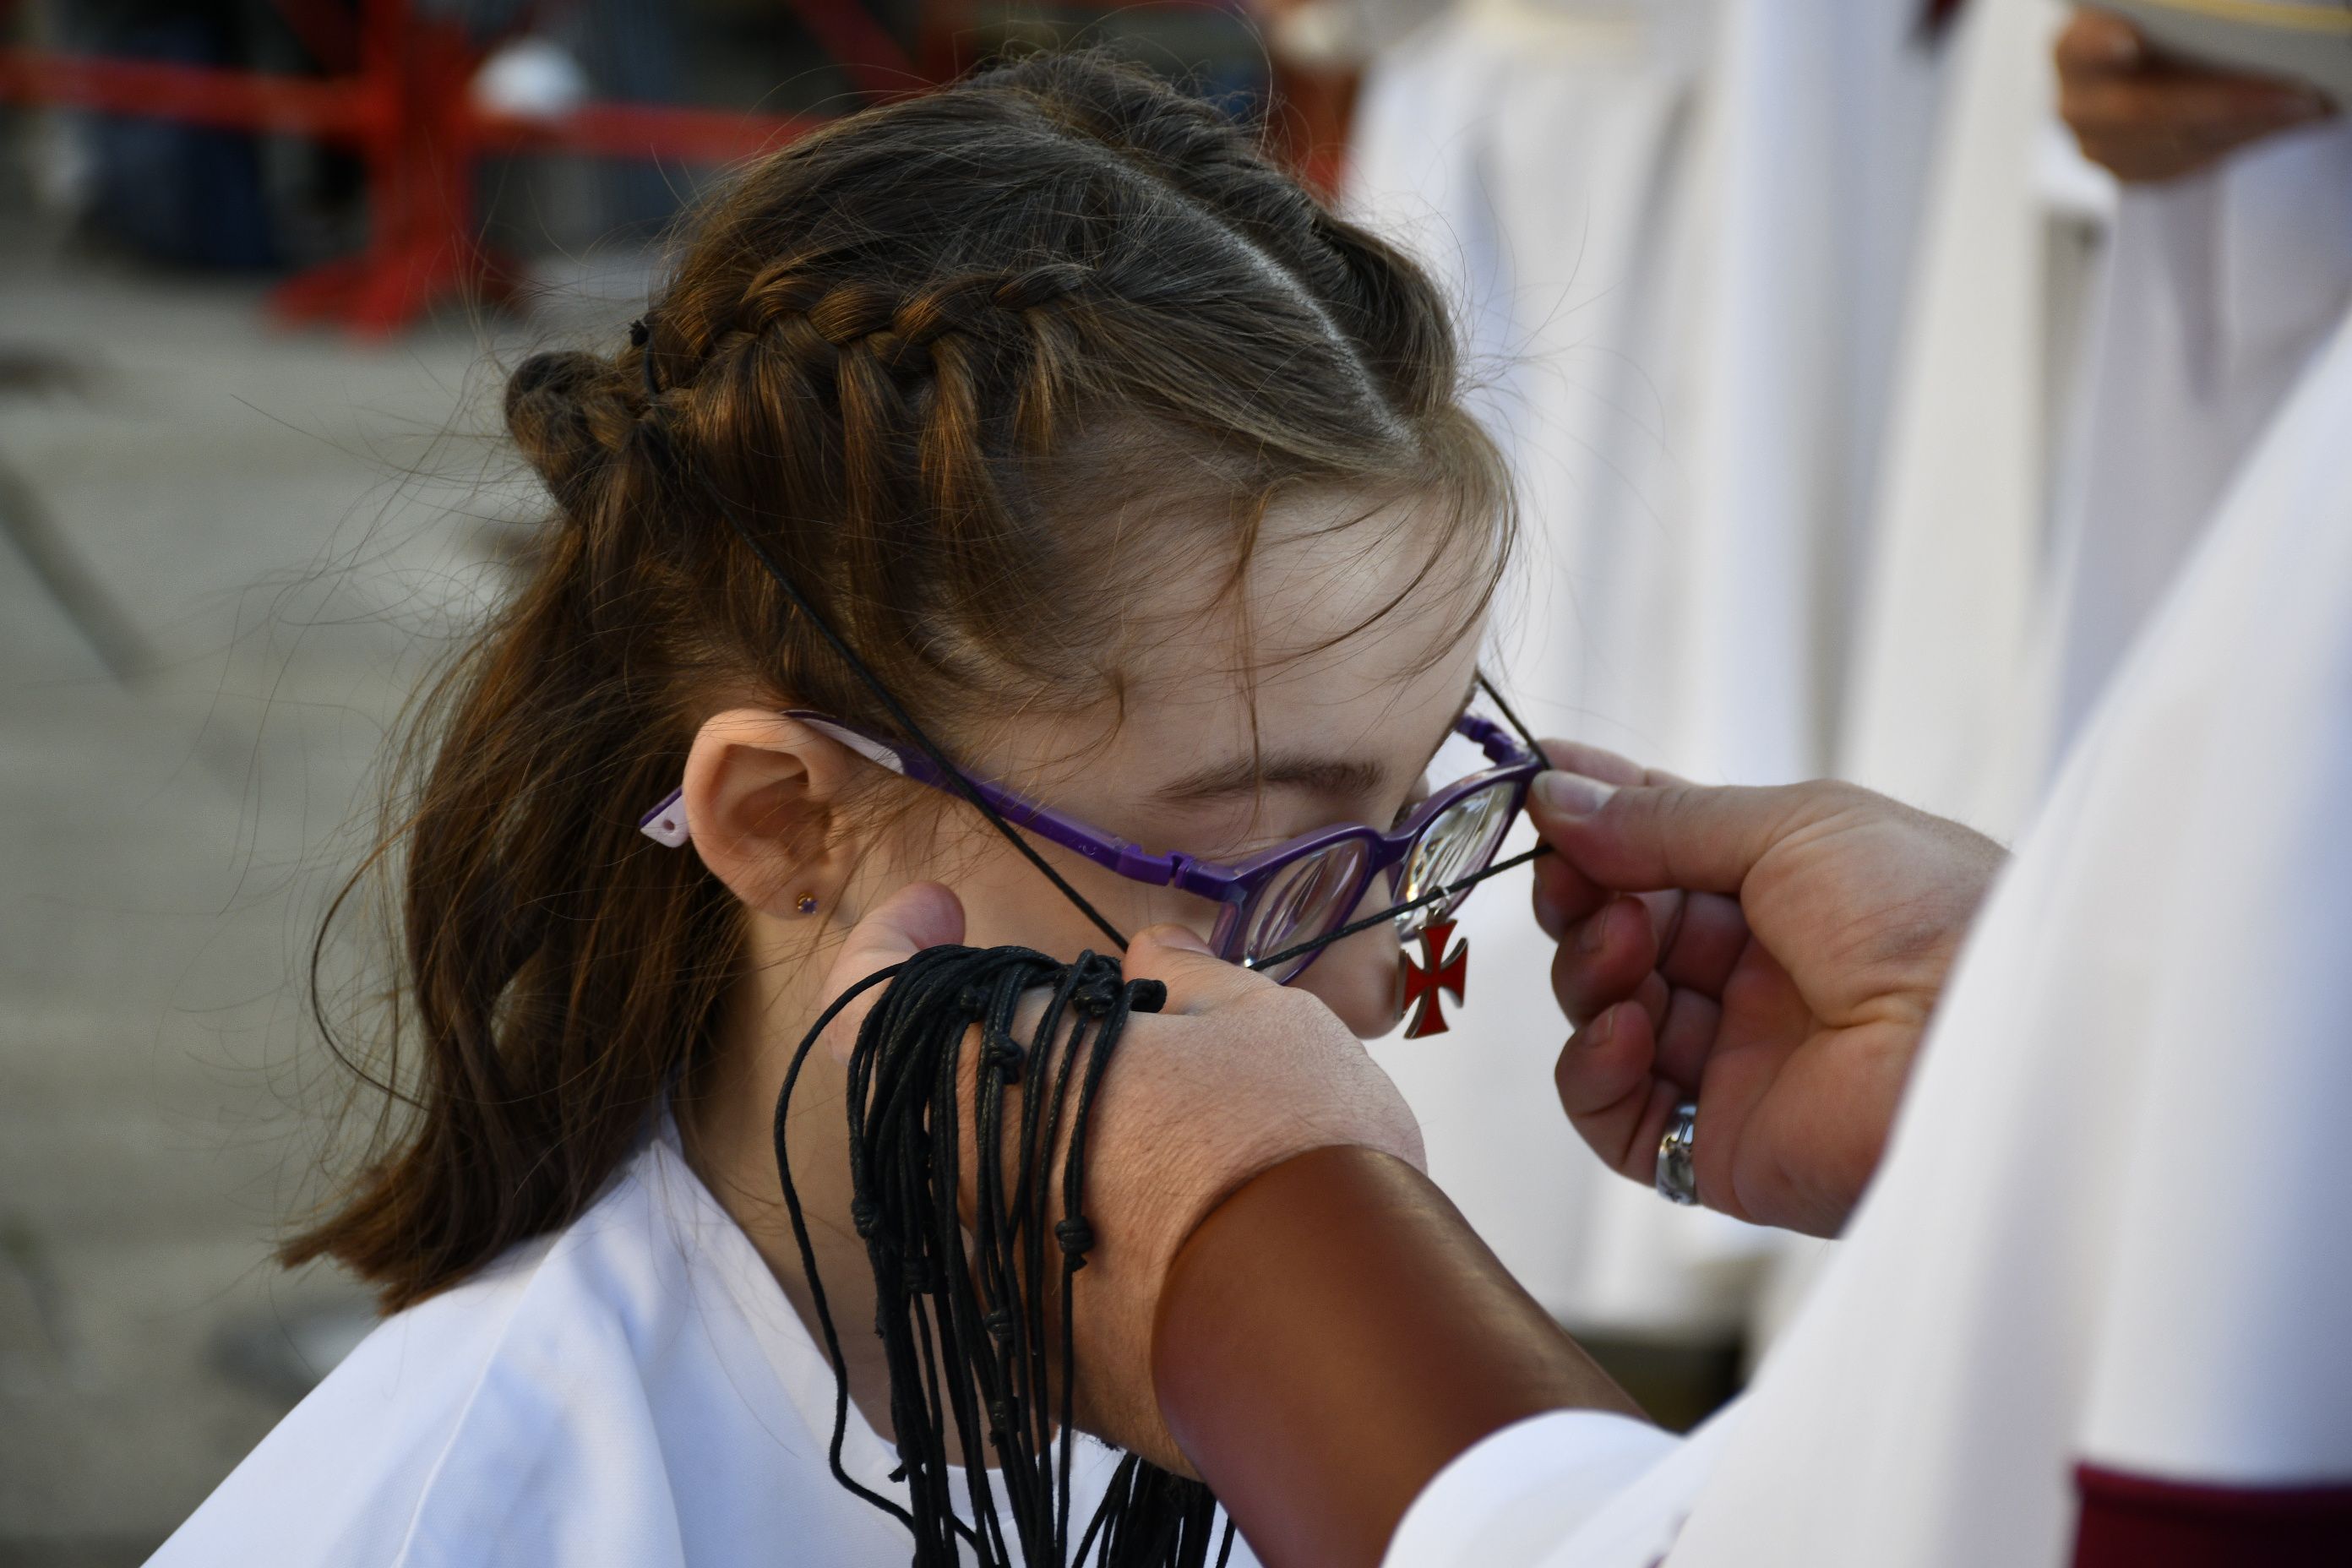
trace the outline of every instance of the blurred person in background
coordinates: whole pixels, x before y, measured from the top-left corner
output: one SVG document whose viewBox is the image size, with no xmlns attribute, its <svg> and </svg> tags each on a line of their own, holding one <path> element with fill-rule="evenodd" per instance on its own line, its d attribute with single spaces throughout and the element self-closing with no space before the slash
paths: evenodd
<svg viewBox="0 0 2352 1568">
<path fill-rule="evenodd" d="M 1761 0 L 1472 0 L 1444 9 L 1374 54 L 1359 102 L 1343 192 L 1351 210 L 1406 239 L 1465 300 L 1485 384 L 1479 407 L 1508 453 L 1527 500 L 1530 563 L 1509 673 L 1537 723 L 1703 780 L 1763 784 L 1815 776 L 1832 763 L 1856 577 L 1871 523 L 1883 424 L 1947 43 L 1941 23 L 1920 7 L 1879 3 L 1793 5 Z M 1469 1017 L 1441 1052 L 1389 1046 L 1381 1054 L 1423 1119 L 1438 1178 L 1538 1295 L 1580 1331 L 1702 1352 L 1763 1336 L 1799 1281 L 1769 1260 L 1791 1249 L 1712 1215 L 1675 1213 L 1597 1176 L 1559 1122 L 1511 1089 L 1549 1056 L 1522 1023 L 1548 1010 L 1542 939 L 1490 908 L 1465 927 L 1482 952 L 1507 954 L 1502 1008 Z M 1683 1408 L 1686 1419 L 1725 1389 L 1717 1380 Z"/>
<path fill-rule="evenodd" d="M 1844 775 L 2004 837 L 2028 821 L 2115 669 L 2195 546 L 2229 480 L 2352 296 L 2352 133 L 2312 86 L 2161 54 L 2116 15 L 2037 0 L 1972 0 L 1963 13 L 1888 435 L 1885 476 L 1838 764 Z"/>
</svg>

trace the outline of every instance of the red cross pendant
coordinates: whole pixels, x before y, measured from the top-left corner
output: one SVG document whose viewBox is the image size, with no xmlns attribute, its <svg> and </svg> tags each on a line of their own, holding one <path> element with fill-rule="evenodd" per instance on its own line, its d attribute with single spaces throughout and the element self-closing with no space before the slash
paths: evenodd
<svg viewBox="0 0 2352 1568">
<path fill-rule="evenodd" d="M 1450 992 L 1457 1005 L 1465 1001 L 1467 939 L 1454 945 L 1450 956 L 1444 952 L 1455 929 L 1454 921 L 1434 922 L 1420 933 L 1425 963 L 1416 963 L 1410 953 L 1400 953 L 1399 1012 L 1412 1009 L 1411 1022 L 1404 1032 L 1404 1038 L 1420 1038 L 1448 1031 L 1449 1027 L 1442 1011 L 1440 992 Z"/>
</svg>

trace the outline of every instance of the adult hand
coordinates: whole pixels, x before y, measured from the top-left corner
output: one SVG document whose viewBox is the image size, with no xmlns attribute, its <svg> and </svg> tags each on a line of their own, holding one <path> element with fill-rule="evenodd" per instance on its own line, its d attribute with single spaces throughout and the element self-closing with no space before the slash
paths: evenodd
<svg viewBox="0 0 2352 1568">
<path fill-rule="evenodd" d="M 1085 1215 L 1098 1238 L 1075 1284 L 1079 1425 L 1182 1474 L 1190 1468 L 1161 1418 L 1150 1375 L 1153 1320 L 1173 1258 L 1212 1209 L 1253 1177 L 1307 1152 L 1340 1145 L 1379 1152 L 1419 1169 L 1425 1163 L 1418 1125 L 1393 1085 L 1350 1031 L 1318 999 L 1217 959 L 1190 931 L 1164 925 L 1136 935 L 1124 960 L 1128 978 L 1161 980 L 1169 995 L 1160 1013 L 1131 1015 L 1092 1112 Z M 827 995 L 927 946 L 961 940 L 962 910 L 948 889 L 919 883 L 887 899 L 848 934 L 827 978 Z M 826 1048 L 845 1060 L 870 1000 L 861 997 L 825 1034 Z"/>
<path fill-rule="evenodd" d="M 2178 178 L 2210 165 L 2240 146 L 2283 130 L 2331 116 L 2336 110 L 2324 96 L 2305 86 L 2275 78 L 2199 68 L 2155 57 L 2137 30 L 2118 16 L 2089 8 L 2077 10 L 2056 44 L 2060 113 L 2077 139 L 2085 156 L 2127 182 L 2159 182 Z"/>
<path fill-rule="evenodd" d="M 1555 1069 L 1561 1102 L 1587 1143 L 1622 1175 L 1650 1184 L 1661 1138 L 1677 1101 L 1697 1101 L 1694 1166 L 1700 1201 L 1739 1218 L 1825 1236 L 1839 1231 L 1874 1170 L 1918 1045 L 1963 936 L 2005 857 L 2000 847 L 1965 828 L 1851 785 L 1824 782 L 1767 789 L 1698 787 L 1591 749 L 1555 742 L 1546 748 L 1558 771 L 1538 777 L 1528 805 L 1537 828 L 1559 853 L 1536 860 L 1536 918 L 1559 942 L 1554 989 L 1575 1029 Z"/>
</svg>

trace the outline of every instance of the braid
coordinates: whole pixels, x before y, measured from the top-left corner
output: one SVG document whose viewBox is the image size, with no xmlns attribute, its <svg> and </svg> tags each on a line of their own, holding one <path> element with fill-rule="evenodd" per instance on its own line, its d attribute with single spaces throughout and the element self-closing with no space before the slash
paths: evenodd
<svg viewBox="0 0 2352 1568">
<path fill-rule="evenodd" d="M 923 356 L 947 335 L 989 336 L 1083 288 L 1093 277 L 1088 268 L 1070 263 L 1049 263 L 1009 272 L 968 274 L 946 279 L 903 296 L 868 279 L 831 279 L 794 261 L 770 266 L 751 279 L 733 316 L 730 332 L 711 348 L 715 355 L 747 339 L 782 338 L 809 370 L 824 370 L 852 352 L 863 352 L 894 373 L 911 374 L 925 368 Z"/>
</svg>

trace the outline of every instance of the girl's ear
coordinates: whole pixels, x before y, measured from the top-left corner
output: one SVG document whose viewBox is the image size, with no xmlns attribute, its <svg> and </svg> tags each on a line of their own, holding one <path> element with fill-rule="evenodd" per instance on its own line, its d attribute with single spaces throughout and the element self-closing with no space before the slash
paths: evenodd
<svg viewBox="0 0 2352 1568">
<path fill-rule="evenodd" d="M 843 828 L 840 805 L 862 760 L 836 742 L 772 710 L 739 708 L 719 713 L 704 722 L 688 752 L 682 798 L 693 845 L 706 865 L 749 907 L 782 920 L 837 910 L 856 852 Z"/>
</svg>

